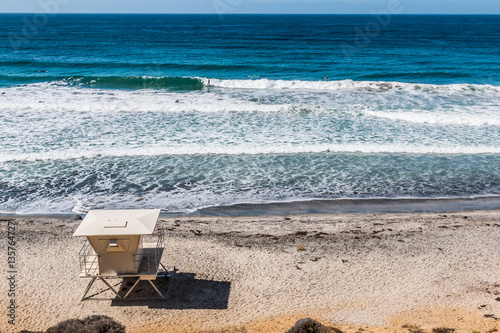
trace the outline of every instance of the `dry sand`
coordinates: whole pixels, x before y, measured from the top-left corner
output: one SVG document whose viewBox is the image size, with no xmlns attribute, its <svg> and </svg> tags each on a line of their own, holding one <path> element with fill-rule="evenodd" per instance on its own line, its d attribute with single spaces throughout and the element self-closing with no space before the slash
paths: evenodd
<svg viewBox="0 0 500 333">
<path fill-rule="evenodd" d="M 404 325 L 417 325 L 429 332 L 433 327 L 453 327 L 459 332 L 479 331 L 484 332 L 500 329 L 500 226 L 500 210 L 439 214 L 358 214 L 245 217 L 189 217 L 161 219 L 167 229 L 167 244 L 163 259 L 165 266 L 176 265 L 177 271 L 170 281 L 157 281 L 167 297 L 167 301 L 79 301 L 89 280 L 78 278 L 79 270 L 78 253 L 84 239 L 71 237 L 80 221 L 70 219 L 42 217 L 2 218 L 0 222 L 0 262 L 3 274 L 0 280 L 1 308 L 0 331 L 43 330 L 65 319 L 82 318 L 94 314 L 110 316 L 127 327 L 127 332 L 285 332 L 299 318 L 311 317 L 325 324 L 337 326 L 345 331 L 408 332 Z M 9 220 L 17 222 L 17 307 L 15 327 L 7 323 L 7 225 Z M 145 294 L 151 289 L 146 283 L 139 287 Z"/>
</svg>

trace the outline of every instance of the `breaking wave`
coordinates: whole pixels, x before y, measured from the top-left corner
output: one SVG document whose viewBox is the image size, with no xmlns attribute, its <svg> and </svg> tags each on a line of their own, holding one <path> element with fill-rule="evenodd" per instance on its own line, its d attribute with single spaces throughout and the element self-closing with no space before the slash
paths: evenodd
<svg viewBox="0 0 500 333">
<path fill-rule="evenodd" d="M 461 84 L 438 85 L 414 83 L 375 81 L 355 81 L 351 79 L 331 81 L 327 80 L 315 81 L 289 80 L 272 80 L 268 79 L 246 80 L 236 80 L 210 79 L 210 85 L 215 87 L 239 89 L 262 89 L 285 90 L 326 90 L 324 91 L 349 90 L 380 91 L 395 90 L 447 91 L 464 92 L 500 92 L 500 87 L 489 85 Z M 208 78 L 199 78 L 206 86 L 208 83 Z"/>
</svg>

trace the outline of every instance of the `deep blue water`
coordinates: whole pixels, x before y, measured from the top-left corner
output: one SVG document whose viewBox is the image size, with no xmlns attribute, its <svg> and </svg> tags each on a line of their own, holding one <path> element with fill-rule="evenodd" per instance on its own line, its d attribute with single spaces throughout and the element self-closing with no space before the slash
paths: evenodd
<svg viewBox="0 0 500 333">
<path fill-rule="evenodd" d="M 241 203 L 260 203 L 297 200 L 357 198 L 463 198 L 500 195 L 500 15 L 395 15 L 376 18 L 369 15 L 156 15 L 54 15 L 35 25 L 31 14 L 0 14 L 0 213 L 54 213 L 83 212 L 92 208 L 160 208 L 167 212 L 188 212 L 204 207 Z"/>
</svg>

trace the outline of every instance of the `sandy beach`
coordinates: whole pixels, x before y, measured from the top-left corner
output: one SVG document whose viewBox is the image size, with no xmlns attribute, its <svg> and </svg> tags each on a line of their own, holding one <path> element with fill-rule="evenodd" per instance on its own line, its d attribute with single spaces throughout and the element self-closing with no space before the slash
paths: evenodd
<svg viewBox="0 0 500 333">
<path fill-rule="evenodd" d="M 2 314 L 0 324 L 0 332 L 17 332 L 21 330 L 43 331 L 63 320 L 94 315 L 106 315 L 125 325 L 128 332 L 285 332 L 300 318 L 309 317 L 347 332 L 408 332 L 410 326 L 417 326 L 429 332 L 436 327 L 454 328 L 458 332 L 490 332 L 500 329 L 500 211 L 469 211 L 454 213 L 370 214 L 306 215 L 247 217 L 185 217 L 160 219 L 167 230 L 167 243 L 162 262 L 167 266 L 175 265 L 176 270 L 171 279 L 156 282 L 166 296 L 167 301 L 79 301 L 89 280 L 79 278 L 78 252 L 84 239 L 71 237 L 81 220 L 51 217 L 0 218 L 0 259 L 4 276 L 0 280 Z M 7 278 L 7 225 L 15 223 L 17 281 L 15 302 L 17 306 L 15 326 L 8 324 L 7 309 L 9 282 Z M 138 289 L 148 294 L 150 287 L 146 283 Z"/>
</svg>

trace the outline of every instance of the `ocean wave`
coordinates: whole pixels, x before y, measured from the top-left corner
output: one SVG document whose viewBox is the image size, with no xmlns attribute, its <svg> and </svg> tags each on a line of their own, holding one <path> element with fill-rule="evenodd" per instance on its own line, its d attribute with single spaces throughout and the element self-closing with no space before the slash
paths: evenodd
<svg viewBox="0 0 500 333">
<path fill-rule="evenodd" d="M 385 87 L 382 82 L 360 82 L 350 81 L 324 82 L 314 81 L 318 90 L 304 89 L 309 83 L 304 81 L 234 80 L 210 80 L 213 91 L 197 89 L 208 84 L 208 78 L 125 78 L 121 79 L 111 78 L 71 77 L 69 78 L 57 78 L 50 82 L 40 82 L 4 88 L 0 97 L 0 112 L 11 112 L 21 110 L 35 110 L 41 112 L 101 111 L 106 112 L 124 111 L 153 112 L 277 112 L 287 111 L 363 113 L 367 116 L 425 124 L 462 125 L 492 125 L 497 126 L 500 122 L 499 105 L 499 95 L 500 87 L 461 85 L 429 86 L 424 89 L 421 85 L 403 84 L 406 90 L 402 91 L 392 89 L 392 93 L 375 93 L 371 90 L 362 90 L 366 86 Z M 249 89 L 217 88 L 221 86 L 238 86 L 237 82 Z M 267 83 L 271 88 L 258 91 L 257 87 Z M 120 85 L 123 89 L 109 89 Z M 330 87 L 330 92 L 320 89 Z M 170 88 L 158 89 L 162 85 Z M 181 90 L 181 86 L 188 90 Z"/>
<path fill-rule="evenodd" d="M 189 90 L 201 90 L 209 86 L 217 88 L 232 89 L 277 90 L 333 91 L 371 91 L 375 92 L 394 91 L 407 91 L 472 93 L 476 92 L 483 93 L 500 93 L 500 86 L 462 83 L 442 85 L 415 83 L 382 81 L 355 81 L 350 79 L 340 80 L 324 80 L 316 81 L 294 80 L 248 79 L 225 79 L 201 77 L 140 76 L 55 76 L 38 73 L 40 75 L 26 76 L 18 76 L 0 75 L 0 80 L 17 84 L 32 84 L 38 82 L 45 82 L 62 85 L 77 86 L 107 89 L 150 89 Z"/>
<path fill-rule="evenodd" d="M 409 122 L 419 124 L 448 125 L 473 126 L 500 126 L 500 114 L 485 114 L 483 110 L 478 110 L 478 112 L 473 112 L 469 109 L 467 113 L 436 112 L 432 113 L 427 111 L 412 110 L 411 112 L 407 111 L 392 112 L 382 111 L 364 110 L 363 113 L 370 116 L 392 120 Z"/>
<path fill-rule="evenodd" d="M 162 77 L 144 76 L 69 76 L 71 77 L 44 75 L 43 70 L 39 75 L 31 76 L 16 76 L 0 75 L 0 82 L 8 82 L 19 85 L 40 82 L 44 82 L 62 85 L 79 86 L 91 88 L 110 89 L 126 89 L 130 90 L 143 89 L 163 89 L 189 91 L 194 90 L 201 90 L 204 86 L 202 82 L 199 78 L 185 77 L 172 77 L 166 76 Z"/>
<path fill-rule="evenodd" d="M 285 103 L 268 103 L 264 104 L 227 95 L 218 95 L 208 94 L 198 91 L 183 92 L 179 91 L 164 92 L 160 90 L 120 90 L 98 89 L 82 89 L 66 83 L 57 83 L 43 82 L 5 89 L 0 97 L 0 112 L 11 113 L 19 113 L 25 111 L 35 111 L 41 114 L 51 114 L 71 112 L 104 112 L 108 113 L 121 112 L 170 112 L 174 113 L 193 112 L 213 113 L 220 112 L 277 112 L 290 110 L 293 106 Z"/>
<path fill-rule="evenodd" d="M 264 203 L 315 199 L 448 198 L 453 197 L 498 196 L 500 192 L 499 164 L 500 155 L 469 156 L 465 155 L 380 155 L 340 154 L 333 157 L 326 154 L 311 154 L 307 155 L 225 156 L 177 156 L 97 159 L 91 160 L 72 160 L 53 162 L 41 161 L 25 163 L 14 163 L 0 170 L 3 180 L 0 184 L 0 189 L 4 195 L 0 200 L 0 212 L 32 213 L 55 212 L 83 212 L 89 209 L 122 208 L 161 208 L 169 212 L 187 212 L 204 207 L 229 205 L 241 203 Z"/>
<path fill-rule="evenodd" d="M 332 81 L 328 80 L 314 81 L 290 80 L 271 80 L 267 79 L 247 80 L 233 80 L 217 79 L 199 78 L 206 86 L 209 79 L 211 86 L 215 87 L 237 89 L 260 89 L 283 90 L 311 90 L 326 91 L 349 90 L 376 91 L 401 90 L 430 91 L 470 92 L 500 92 L 500 87 L 489 85 L 463 84 L 436 85 L 430 84 L 377 81 L 356 81 L 348 79 Z"/>
<path fill-rule="evenodd" d="M 65 78 L 61 81 L 70 85 L 86 85 L 94 88 L 117 89 L 153 89 L 168 88 L 172 90 L 199 90 L 203 89 L 203 83 L 198 78 L 178 77 L 159 77 L 137 76 L 129 76 L 125 77 L 117 76 L 101 77 L 84 76 L 80 77 L 73 77 Z"/>
<path fill-rule="evenodd" d="M 500 154 L 500 147 L 480 146 L 425 146 L 402 144 L 342 144 L 336 145 L 321 144 L 317 145 L 281 145 L 263 146 L 241 145 L 234 146 L 224 145 L 217 146 L 195 145 L 185 145 L 177 147 L 167 147 L 161 145 L 137 148 L 126 147 L 120 148 L 111 148 L 93 151 L 87 147 L 81 147 L 81 149 L 71 149 L 33 153 L 0 153 L 0 163 L 21 161 L 88 159 L 112 157 L 155 156 L 198 155 L 265 155 L 323 153 L 351 153 L 374 154 L 435 154 L 450 155 L 462 154 L 466 155 L 487 154 Z"/>
</svg>

